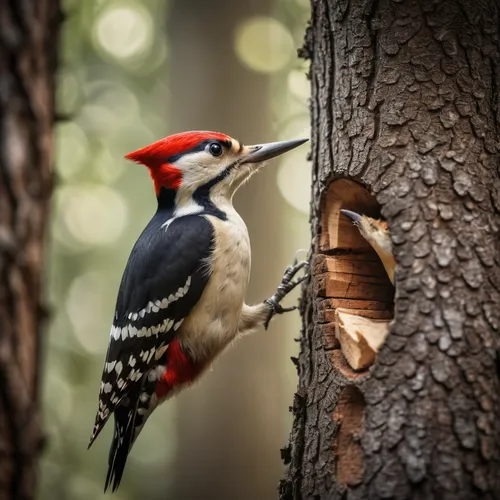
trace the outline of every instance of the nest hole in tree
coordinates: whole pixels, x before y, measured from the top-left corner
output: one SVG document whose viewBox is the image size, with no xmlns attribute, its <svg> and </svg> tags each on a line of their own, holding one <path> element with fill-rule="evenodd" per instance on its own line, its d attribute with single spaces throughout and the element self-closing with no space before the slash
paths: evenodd
<svg viewBox="0 0 500 500">
<path fill-rule="evenodd" d="M 340 209 L 347 209 L 376 219 L 380 218 L 380 207 L 369 191 L 358 183 L 348 179 L 339 179 L 330 183 L 322 202 L 322 219 L 318 253 L 314 266 L 314 273 L 318 303 L 318 322 L 322 331 L 325 348 L 336 350 L 340 348 L 343 355 L 340 361 L 338 354 L 332 352 L 332 361 L 338 370 L 346 376 L 358 377 L 361 371 L 365 370 L 374 363 L 379 349 L 385 340 L 394 307 L 394 289 L 377 254 L 368 242 L 361 235 L 358 229 L 348 218 L 341 214 Z"/>
</svg>

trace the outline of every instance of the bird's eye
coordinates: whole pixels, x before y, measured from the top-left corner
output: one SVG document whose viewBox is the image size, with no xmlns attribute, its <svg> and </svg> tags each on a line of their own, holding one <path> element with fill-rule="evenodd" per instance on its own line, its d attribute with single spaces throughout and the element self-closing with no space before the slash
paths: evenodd
<svg viewBox="0 0 500 500">
<path fill-rule="evenodd" d="M 220 144 L 216 143 L 212 143 L 209 147 L 209 151 L 213 156 L 217 157 L 221 155 L 223 151 L 222 147 Z"/>
</svg>

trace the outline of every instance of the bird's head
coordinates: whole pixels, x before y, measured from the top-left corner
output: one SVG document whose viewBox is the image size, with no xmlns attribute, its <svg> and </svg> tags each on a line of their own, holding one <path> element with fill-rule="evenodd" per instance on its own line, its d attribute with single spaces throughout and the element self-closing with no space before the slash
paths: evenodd
<svg viewBox="0 0 500 500">
<path fill-rule="evenodd" d="M 190 198 L 197 192 L 203 192 L 206 196 L 216 194 L 230 199 L 239 186 L 258 170 L 262 162 L 286 152 L 304 143 L 308 139 L 303 139 L 247 146 L 224 134 L 206 131 L 190 131 L 169 136 L 141 149 L 128 154 L 126 158 L 146 166 L 152 177 L 157 197 L 163 189 L 177 192 L 183 198 Z"/>
<path fill-rule="evenodd" d="M 361 234 L 371 245 L 381 259 L 392 283 L 394 284 L 394 271 L 396 264 L 393 254 L 393 249 L 389 227 L 386 221 L 374 219 L 349 210 L 341 209 L 340 212 L 352 221 L 354 225 L 358 228 Z"/>
<path fill-rule="evenodd" d="M 389 227 L 386 221 L 371 218 L 365 215 L 361 215 L 355 212 L 349 210 L 341 209 L 340 211 L 344 216 L 348 217 L 359 230 L 361 234 L 374 248 L 376 247 L 380 249 L 385 253 L 392 253 L 392 245 Z"/>
</svg>

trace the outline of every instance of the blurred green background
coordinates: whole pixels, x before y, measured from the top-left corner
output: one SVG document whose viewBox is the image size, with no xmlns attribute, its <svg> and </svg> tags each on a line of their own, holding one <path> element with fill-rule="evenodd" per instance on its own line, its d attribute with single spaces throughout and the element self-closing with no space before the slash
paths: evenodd
<svg viewBox="0 0 500 500">
<path fill-rule="evenodd" d="M 49 298 L 54 311 L 44 349 L 44 422 L 48 443 L 41 465 L 39 499 L 101 500 L 113 423 L 109 423 L 90 451 L 86 451 L 96 409 L 98 389 L 119 282 L 132 245 L 156 209 L 156 200 L 146 169 L 125 161 L 123 155 L 172 133 L 193 129 L 214 130 L 229 134 L 247 144 L 309 136 L 307 65 L 296 57 L 309 15 L 309 0 L 65 0 L 57 97 L 58 114 L 64 118 L 56 127 L 56 163 L 57 187 L 54 191 L 48 274 Z M 289 356 L 297 355 L 300 321 L 297 311 L 276 319 L 270 329 L 245 337 L 228 350 L 200 382 L 158 409 L 150 419 L 131 452 L 122 484 L 113 499 L 273 499 L 283 470 L 279 449 L 286 443 L 291 425 L 290 406 L 298 377 Z M 297 248 L 310 248 L 308 219 L 311 169 L 304 146 L 272 162 L 237 194 L 235 204 L 249 227 L 253 253 L 252 278 L 247 301 L 258 302 L 271 295 Z M 295 302 L 297 293 L 286 302 Z"/>
</svg>

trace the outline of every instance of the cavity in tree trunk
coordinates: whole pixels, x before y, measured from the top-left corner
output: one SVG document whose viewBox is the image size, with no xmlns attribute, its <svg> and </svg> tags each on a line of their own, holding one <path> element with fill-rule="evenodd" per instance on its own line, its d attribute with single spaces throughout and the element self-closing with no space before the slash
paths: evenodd
<svg viewBox="0 0 500 500">
<path fill-rule="evenodd" d="M 308 30 L 303 54 L 311 60 L 313 195 L 312 211 L 313 273 L 303 304 L 304 323 L 299 362 L 299 386 L 293 407 L 294 422 L 289 445 L 282 451 L 289 468 L 280 486 L 281 499 L 479 499 L 500 499 L 500 394 L 498 352 L 500 301 L 500 95 L 499 5 L 495 0 L 312 0 L 312 22 Z M 356 238 L 338 213 L 339 207 L 354 210 L 361 207 L 376 216 L 378 210 L 389 223 L 398 264 L 393 322 L 375 363 L 368 371 L 355 372 L 347 365 L 334 337 L 333 309 L 339 306 L 339 286 L 328 263 L 359 258 L 370 253 L 348 243 Z M 367 286 L 360 309 L 388 310 L 383 298 L 364 296 L 371 288 Z M 345 177 L 364 186 L 375 198 L 353 183 L 351 191 L 336 188 L 335 180 Z"/>
<path fill-rule="evenodd" d="M 60 16 L 58 0 L 3 0 L 0 7 L 0 76 L 1 80 L 0 105 L 0 382 L 0 499 L 32 499 L 35 495 L 37 461 L 42 441 L 39 410 L 39 359 L 44 308 L 41 297 L 44 256 L 44 238 L 52 180 L 52 132 L 54 113 L 54 79 L 58 28 Z"/>
</svg>

